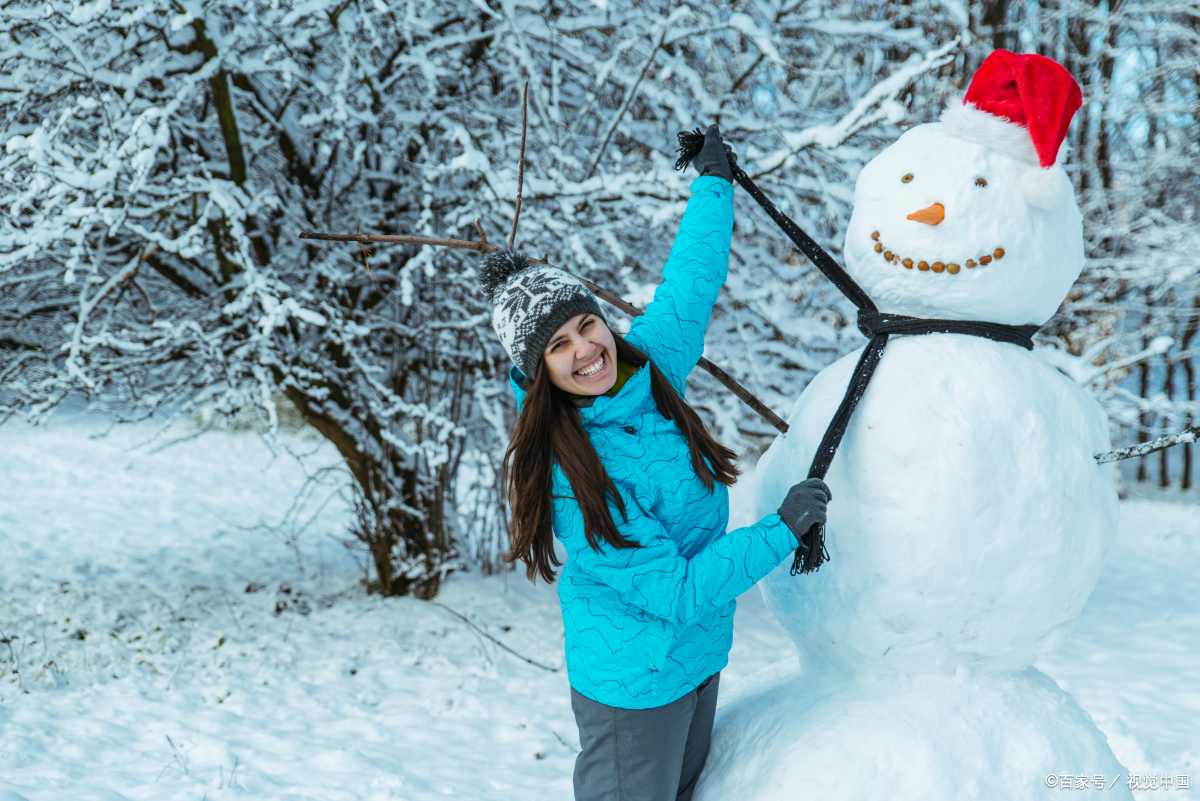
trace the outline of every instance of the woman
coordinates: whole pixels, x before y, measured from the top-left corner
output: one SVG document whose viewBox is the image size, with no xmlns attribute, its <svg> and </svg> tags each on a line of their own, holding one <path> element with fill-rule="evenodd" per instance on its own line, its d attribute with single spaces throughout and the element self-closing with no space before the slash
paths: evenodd
<svg viewBox="0 0 1200 801">
<path fill-rule="evenodd" d="M 695 163 L 700 173 L 654 299 L 624 339 L 610 330 L 593 294 L 578 280 L 556 268 L 530 265 L 523 255 L 505 250 L 485 258 L 480 281 L 494 306 L 493 325 L 516 365 L 510 375 L 521 412 L 505 460 L 508 494 L 513 513 L 511 561 L 524 561 L 530 579 L 554 580 L 556 535 L 568 556 L 558 584 L 564 620 L 567 668 L 582 750 L 575 764 L 574 785 L 576 801 L 689 800 L 707 755 L 721 670 L 727 662 L 736 597 L 761 579 L 796 548 L 804 531 L 824 519 L 829 490 L 815 478 L 794 486 L 777 514 L 728 533 L 728 487 L 736 480 L 735 454 L 715 441 L 684 398 L 686 376 L 698 362 L 713 303 L 726 276 L 733 219 L 731 168 L 714 124 Z"/>
</svg>

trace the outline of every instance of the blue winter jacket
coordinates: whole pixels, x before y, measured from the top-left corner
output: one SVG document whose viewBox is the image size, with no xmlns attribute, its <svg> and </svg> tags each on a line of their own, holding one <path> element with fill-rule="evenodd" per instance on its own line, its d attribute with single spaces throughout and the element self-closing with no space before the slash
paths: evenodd
<svg viewBox="0 0 1200 801">
<path fill-rule="evenodd" d="M 694 473 L 687 444 L 676 424 L 660 415 L 651 393 L 649 369 L 639 369 L 613 397 L 598 396 L 592 406 L 580 409 L 583 426 L 625 503 L 626 520 L 610 501 L 609 508 L 620 532 L 643 547 L 617 550 L 602 542 L 598 552 L 587 545 L 581 512 L 566 478 L 556 464 L 553 474 L 553 529 L 568 553 L 559 581 L 569 682 L 581 694 L 610 706 L 631 709 L 660 707 L 681 697 L 728 664 L 736 597 L 768 574 L 798 543 L 777 514 L 728 533 L 728 492 L 719 482 L 710 492 Z M 726 278 L 733 220 L 732 185 L 723 178 L 697 177 L 660 284 L 644 316 L 635 319 L 626 338 L 651 358 L 682 397 L 686 378 L 701 357 L 712 307 Z M 519 406 L 524 403 L 523 377 L 515 367 L 510 375 Z"/>
</svg>

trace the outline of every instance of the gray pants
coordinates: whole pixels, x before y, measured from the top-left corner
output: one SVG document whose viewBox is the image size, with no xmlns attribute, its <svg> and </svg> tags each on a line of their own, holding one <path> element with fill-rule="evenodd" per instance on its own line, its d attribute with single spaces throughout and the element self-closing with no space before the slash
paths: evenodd
<svg viewBox="0 0 1200 801">
<path fill-rule="evenodd" d="M 575 801 L 689 801 L 708 754 L 720 679 L 718 672 L 691 692 L 665 706 L 649 709 L 623 709 L 606 706 L 571 689 L 572 706 L 578 726 L 582 751 L 577 758 L 574 773 Z"/>
</svg>

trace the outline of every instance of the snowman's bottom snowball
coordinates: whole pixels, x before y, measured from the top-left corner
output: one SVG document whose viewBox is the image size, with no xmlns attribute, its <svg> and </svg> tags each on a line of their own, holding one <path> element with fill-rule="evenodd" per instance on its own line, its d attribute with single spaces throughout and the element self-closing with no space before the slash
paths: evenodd
<svg viewBox="0 0 1200 801">
<path fill-rule="evenodd" d="M 1125 773 L 1104 737 L 1073 698 L 1048 677 L 1032 667 L 1020 673 L 970 677 L 961 683 L 948 676 L 922 676 L 907 680 L 884 681 L 802 676 L 798 664 L 789 659 L 749 679 L 755 683 L 718 710 L 711 750 L 693 801 L 793 801 L 800 798 L 827 801 L 947 801 L 1057 798 L 1059 775 L 1103 775 L 1107 783 Z M 1104 797 L 1115 799 L 1133 798 L 1122 779 Z M 1046 780 L 1053 773 L 1053 788 Z"/>
</svg>

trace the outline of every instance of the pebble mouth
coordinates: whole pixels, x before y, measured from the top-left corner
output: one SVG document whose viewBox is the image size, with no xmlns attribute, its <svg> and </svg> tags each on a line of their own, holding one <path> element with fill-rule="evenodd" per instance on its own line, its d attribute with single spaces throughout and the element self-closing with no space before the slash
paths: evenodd
<svg viewBox="0 0 1200 801">
<path fill-rule="evenodd" d="M 1005 255 L 1005 251 L 1002 247 L 994 249 L 991 254 L 981 256 L 976 259 L 968 259 L 963 263 L 919 260 L 903 257 L 880 242 L 880 232 L 876 231 L 871 234 L 874 251 L 882 255 L 884 259 L 890 263 L 901 265 L 907 269 L 915 268 L 921 271 L 931 271 L 935 273 L 959 274 L 964 266 L 968 269 L 989 265 L 992 261 L 1002 259 Z"/>
</svg>

